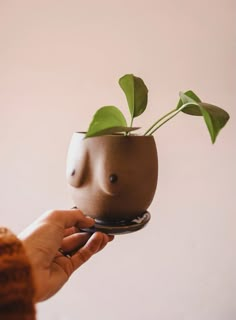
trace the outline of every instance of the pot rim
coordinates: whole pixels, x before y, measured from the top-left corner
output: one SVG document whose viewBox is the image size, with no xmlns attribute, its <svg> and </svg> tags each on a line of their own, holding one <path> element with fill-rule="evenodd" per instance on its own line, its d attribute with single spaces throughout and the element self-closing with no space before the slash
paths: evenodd
<svg viewBox="0 0 236 320">
<path fill-rule="evenodd" d="M 95 138 L 110 137 L 116 137 L 117 139 L 117 137 L 121 138 L 119 137 L 128 138 L 132 137 L 143 138 L 147 138 L 151 139 L 150 138 L 154 139 L 154 136 L 152 135 L 148 135 L 134 134 L 132 133 L 128 135 L 124 135 L 123 133 L 115 133 L 113 134 L 108 134 L 95 136 L 89 137 L 87 137 L 87 139 L 91 138 Z M 74 134 L 77 134 L 84 135 L 88 132 L 84 131 L 75 131 Z"/>
</svg>

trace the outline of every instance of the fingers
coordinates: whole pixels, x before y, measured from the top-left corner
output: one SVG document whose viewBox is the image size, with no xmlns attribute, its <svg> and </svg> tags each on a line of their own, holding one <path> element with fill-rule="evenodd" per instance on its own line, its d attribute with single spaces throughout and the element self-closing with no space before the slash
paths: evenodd
<svg viewBox="0 0 236 320">
<path fill-rule="evenodd" d="M 76 227 L 70 227 L 72 228 L 68 228 L 64 230 L 64 237 L 67 237 L 75 233 L 79 232 L 79 229 Z"/>
<path fill-rule="evenodd" d="M 90 238 L 84 246 L 76 253 L 72 256 L 71 261 L 73 263 L 73 267 L 74 271 L 78 268 L 84 263 L 88 260 L 96 253 L 103 249 L 107 244 L 107 243 L 113 239 L 113 237 L 100 232 L 95 232 Z"/>
<path fill-rule="evenodd" d="M 62 242 L 61 248 L 66 252 L 72 254 L 76 252 L 83 247 L 92 235 L 91 233 L 81 232 L 83 233 L 75 233 L 71 235 L 64 238 Z M 113 240 L 114 236 L 112 236 L 108 235 L 108 242 Z"/>
<path fill-rule="evenodd" d="M 84 215 L 83 214 L 80 210 L 76 209 L 72 209 L 68 210 L 56 210 L 47 212 L 42 216 L 38 220 L 50 222 L 60 226 L 60 227 L 65 228 L 70 228 L 74 226 L 81 228 L 88 228 L 94 225 L 94 219 Z"/>
<path fill-rule="evenodd" d="M 61 247 L 65 252 L 71 252 L 75 250 L 78 251 L 81 247 L 85 245 L 88 240 L 91 236 L 91 234 L 87 233 L 83 232 L 85 233 L 76 233 L 67 237 L 63 239 Z"/>
</svg>

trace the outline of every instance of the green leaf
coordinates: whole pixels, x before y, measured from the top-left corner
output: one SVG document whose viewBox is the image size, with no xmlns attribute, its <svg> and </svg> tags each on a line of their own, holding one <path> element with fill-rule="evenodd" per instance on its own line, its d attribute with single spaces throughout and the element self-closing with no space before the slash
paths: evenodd
<svg viewBox="0 0 236 320">
<path fill-rule="evenodd" d="M 201 102 L 200 104 L 199 102 L 199 107 L 203 116 L 209 132 L 210 134 L 212 143 L 214 143 L 219 132 L 226 124 L 230 117 L 228 113 L 224 110 L 216 106 L 206 103 Z"/>
<path fill-rule="evenodd" d="M 180 97 L 180 99 L 177 105 L 177 110 L 185 104 L 189 104 L 181 111 L 183 112 L 192 115 L 198 116 L 202 116 L 202 114 L 200 110 L 199 109 L 198 103 L 202 102 L 201 101 L 199 97 L 191 90 L 189 90 L 184 93 L 182 92 L 179 93 Z"/>
<path fill-rule="evenodd" d="M 181 92 L 179 93 L 180 97 L 180 99 L 179 103 L 177 107 L 178 108 L 183 104 L 190 102 L 201 102 L 200 98 L 191 90 L 189 90 L 183 93 L 184 92 Z"/>
<path fill-rule="evenodd" d="M 101 108 L 94 114 L 94 115 L 92 120 L 89 126 L 87 133 L 85 137 L 100 136 L 100 135 L 111 134 L 121 132 L 127 132 L 138 129 L 139 128 L 131 128 L 127 127 L 126 119 L 122 113 L 117 107 L 113 106 L 105 106 Z"/>
<path fill-rule="evenodd" d="M 183 109 L 181 111 L 187 114 L 197 116 L 203 116 L 209 132 L 211 139 L 212 143 L 214 143 L 219 132 L 225 125 L 229 119 L 229 114 L 223 109 L 213 105 L 201 101 L 193 91 L 188 91 L 184 93 L 180 92 L 180 100 L 177 106 L 177 110 L 181 108 Z"/>
<path fill-rule="evenodd" d="M 120 78 L 119 80 L 119 84 L 126 96 L 131 116 L 131 124 L 132 122 L 134 117 L 136 117 L 142 114 L 145 110 L 147 105 L 148 95 L 148 90 L 145 84 L 142 79 L 137 77 L 132 74 L 127 74 Z"/>
</svg>

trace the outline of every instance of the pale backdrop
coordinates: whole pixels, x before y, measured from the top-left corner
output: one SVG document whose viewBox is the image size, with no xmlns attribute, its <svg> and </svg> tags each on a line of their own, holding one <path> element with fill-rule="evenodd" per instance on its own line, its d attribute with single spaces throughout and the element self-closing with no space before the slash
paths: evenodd
<svg viewBox="0 0 236 320">
<path fill-rule="evenodd" d="M 182 114 L 155 134 L 158 149 L 160 170 L 158 189 L 150 210 L 153 219 L 144 230 L 131 235 L 121 236 L 74 274 L 69 283 L 51 300 L 38 305 L 38 320 L 96 319 L 107 320 L 133 319 L 138 320 L 232 320 L 236 318 L 236 247 L 235 186 L 236 175 L 235 112 L 236 101 L 235 88 L 235 0 L 164 1 L 146 0 L 93 1 L 69 0 L 65 1 L 47 0 L 0 0 L 0 129 L 1 157 L 0 176 L 1 182 L 0 221 L 17 233 L 47 209 L 72 207 L 72 203 L 68 194 L 65 178 L 65 160 L 70 137 L 74 131 L 86 130 L 93 114 L 97 108 L 104 105 L 115 104 L 127 115 L 125 99 L 117 83 L 118 78 L 126 73 L 133 73 L 143 78 L 149 88 L 149 106 L 145 115 L 136 124 L 148 127 L 155 119 L 175 106 L 179 91 L 192 88 L 205 100 L 225 107 L 231 115 L 230 122 L 220 135 L 216 144 L 212 146 L 206 129 L 201 118 L 192 118 Z"/>
</svg>

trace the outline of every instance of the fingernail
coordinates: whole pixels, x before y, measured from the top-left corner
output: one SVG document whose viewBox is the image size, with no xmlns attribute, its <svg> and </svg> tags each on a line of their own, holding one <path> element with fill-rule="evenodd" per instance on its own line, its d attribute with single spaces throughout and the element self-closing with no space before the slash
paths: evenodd
<svg viewBox="0 0 236 320">
<path fill-rule="evenodd" d="M 93 221 L 95 220 L 91 217 L 87 215 L 85 215 L 85 219 L 86 218 L 90 220 L 94 220 Z"/>
</svg>

